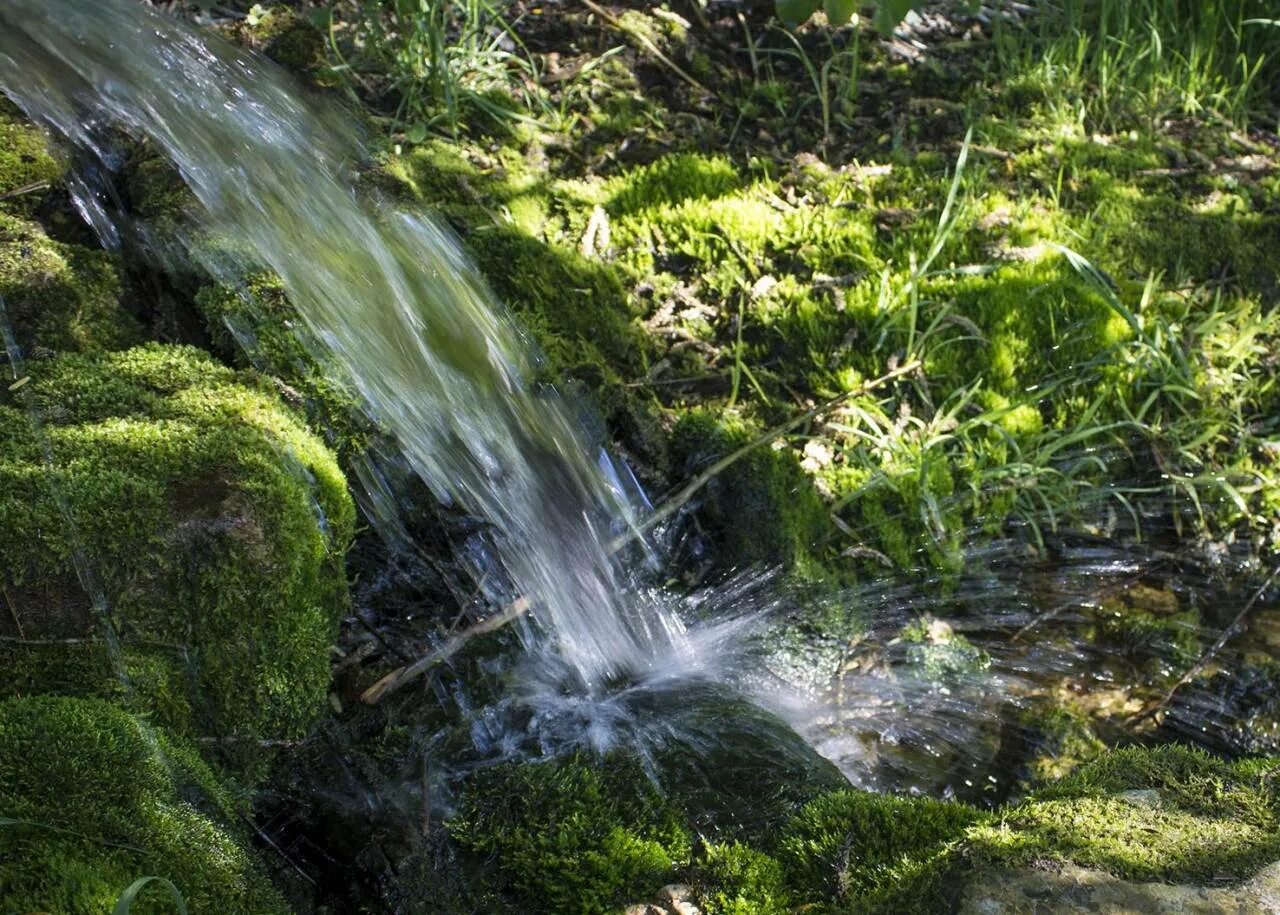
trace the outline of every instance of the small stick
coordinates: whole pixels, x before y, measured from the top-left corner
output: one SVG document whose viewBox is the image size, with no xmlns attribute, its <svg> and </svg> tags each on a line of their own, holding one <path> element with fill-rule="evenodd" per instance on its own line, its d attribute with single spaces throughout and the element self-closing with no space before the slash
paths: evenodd
<svg viewBox="0 0 1280 915">
<path fill-rule="evenodd" d="M 25 633 L 19 615 L 15 606 L 6 589 L 0 586 L 0 592 L 2 592 L 6 603 L 15 625 L 20 640 L 25 640 Z"/>
<path fill-rule="evenodd" d="M 46 181 L 37 181 L 17 188 L 13 190 L 0 194 L 0 201 L 11 199 L 29 193 L 50 188 L 50 182 Z"/>
<path fill-rule="evenodd" d="M 613 541 L 609 551 L 615 552 L 675 513 L 712 479 L 753 450 L 770 442 L 816 417 L 829 412 L 851 398 L 867 393 L 889 381 L 912 372 L 921 366 L 920 360 L 913 360 L 878 378 L 860 385 L 800 414 L 769 430 L 717 461 L 695 477 L 675 495 L 629 531 Z"/>
<path fill-rule="evenodd" d="M 1280 575 L 1280 566 L 1277 566 L 1263 584 L 1252 596 L 1211 647 L 1179 679 L 1156 704 L 1137 714 L 1130 722 L 1135 724 L 1141 721 L 1152 717 L 1168 705 L 1177 691 L 1200 673 L 1233 636 L 1240 631 L 1247 616 L 1261 597 Z"/>
<path fill-rule="evenodd" d="M 398 668 L 380 679 L 361 694 L 360 700 L 368 705 L 375 705 L 388 695 L 398 690 L 436 665 L 447 660 L 459 651 L 472 638 L 494 631 L 526 614 L 530 608 L 528 600 L 522 596 L 497 615 L 481 621 L 458 634 L 445 640 L 439 647 L 427 653 L 411 664 Z"/>
</svg>

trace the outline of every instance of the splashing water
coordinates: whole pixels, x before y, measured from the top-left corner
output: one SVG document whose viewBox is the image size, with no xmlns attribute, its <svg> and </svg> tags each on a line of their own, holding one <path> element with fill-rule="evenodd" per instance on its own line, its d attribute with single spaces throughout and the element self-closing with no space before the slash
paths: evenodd
<svg viewBox="0 0 1280 915">
<path fill-rule="evenodd" d="M 287 77 L 243 52 L 130 0 L 8 0 L 0 10 L 0 85 L 29 115 L 98 159 L 111 158 L 103 127 L 120 126 L 157 144 L 173 162 L 218 229 L 236 239 L 279 275 L 311 333 L 330 350 L 375 421 L 395 436 L 409 463 L 442 501 L 457 504 L 489 522 L 512 598 L 523 595 L 554 634 L 559 654 L 583 688 L 592 691 L 618 678 L 643 674 L 659 660 L 686 649 L 681 625 L 660 601 L 625 601 L 625 585 L 609 554 L 610 526 L 628 515 L 624 496 L 594 459 L 573 414 L 555 395 L 531 385 L 536 353 L 463 256 L 453 235 L 435 220 L 356 197 L 354 168 L 367 156 L 345 113 L 303 99 Z M 84 186 L 73 188 L 80 209 L 108 245 L 117 239 L 116 229 Z"/>
</svg>

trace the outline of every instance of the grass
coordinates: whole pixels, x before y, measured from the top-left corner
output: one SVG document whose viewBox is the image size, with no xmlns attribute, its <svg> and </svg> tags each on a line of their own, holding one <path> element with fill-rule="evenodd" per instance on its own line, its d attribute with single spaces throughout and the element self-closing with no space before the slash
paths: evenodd
<svg viewBox="0 0 1280 915">
<path fill-rule="evenodd" d="M 1236 127 L 1265 118 L 1277 30 L 1261 24 L 1249 2 L 1183 6 L 1154 2 L 1130 5 L 1048 4 L 969 49 L 936 48 L 912 68 L 889 60 L 870 31 L 807 26 L 795 31 L 739 16 L 722 23 L 735 54 L 722 61 L 702 41 L 709 23 L 672 31 L 656 13 L 647 27 L 670 55 L 699 74 L 723 102 L 681 134 L 662 127 L 669 100 L 635 79 L 644 54 L 604 29 L 598 66 L 577 89 L 546 94 L 558 116 L 482 152 L 428 151 L 399 164 L 400 173 L 467 232 L 493 284 L 515 299 L 543 282 L 531 262 L 489 257 L 488 237 L 520 237 L 522 249 L 577 256 L 590 225 L 605 219 L 608 242 L 586 258 L 601 275 L 615 278 L 643 340 L 612 389 L 627 391 L 627 415 L 657 412 L 673 422 L 695 410 L 721 411 L 729 424 L 767 428 L 917 358 L 921 371 L 797 429 L 774 457 L 800 467 L 824 503 L 831 521 L 810 549 L 787 547 L 785 561 L 816 554 L 827 571 L 852 565 L 960 568 L 971 531 L 1017 524 L 1042 543 L 1044 531 L 1103 522 L 1145 536 L 1153 506 L 1185 535 L 1227 536 L 1237 525 L 1263 538 L 1277 497 L 1270 451 L 1274 382 L 1264 366 L 1277 331 L 1269 240 L 1280 234 L 1267 202 L 1271 178 L 1234 177 L 1231 162 L 1260 148 Z M 701 506 L 728 563 L 760 561 L 757 531 L 725 487 L 712 487 Z M 549 351 L 588 353 L 591 331 L 547 318 L 560 311 L 550 296 L 533 329 Z M 646 445 L 672 489 L 715 457 L 678 447 L 672 463 Z M 589 157 L 650 140 L 660 145 L 634 165 Z M 612 376 L 616 362 L 592 368 L 586 355 L 556 362 L 579 379 Z M 533 20 L 519 24 L 532 62 L 546 53 Z M 923 116 L 886 120 L 877 110 L 899 105 Z M 811 141 L 828 161 L 792 155 Z M 644 29 L 643 14 L 630 12 L 627 29 Z M 1181 242 L 1169 238 L 1174 222 L 1191 233 Z M 1135 53 L 1139 37 L 1161 52 Z"/>
<path fill-rule="evenodd" d="M 1000 30 L 995 44 L 1001 71 L 1021 84 L 1042 80 L 1049 91 L 1044 103 L 1058 117 L 1084 118 L 1093 130 L 1112 131 L 1134 127 L 1154 127 L 1167 117 L 1212 116 L 1243 125 L 1272 101 L 1280 68 L 1280 32 L 1275 27 L 1274 9 L 1263 0 L 1102 0 L 1063 0 L 1042 4 L 1022 28 Z"/>
</svg>

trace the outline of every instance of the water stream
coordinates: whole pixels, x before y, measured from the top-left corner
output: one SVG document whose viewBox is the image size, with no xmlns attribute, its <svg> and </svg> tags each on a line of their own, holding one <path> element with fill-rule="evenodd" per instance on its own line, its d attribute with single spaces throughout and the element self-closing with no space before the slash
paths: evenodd
<svg viewBox="0 0 1280 915">
<path fill-rule="evenodd" d="M 31 116 L 83 153 L 110 164 L 114 155 L 108 128 L 125 130 L 158 146 L 177 168 L 206 211 L 212 228 L 241 243 L 248 258 L 231 269 L 265 266 L 278 273 L 312 336 L 327 347 L 375 422 L 394 436 L 408 461 L 437 497 L 487 521 L 494 546 L 504 600 L 527 599 L 554 640 L 555 656 L 588 694 L 613 681 L 641 676 L 659 662 L 690 650 L 680 622 L 660 601 L 629 599 L 627 582 L 607 547 L 630 513 L 621 489 L 603 468 L 573 413 L 555 393 L 532 384 L 538 354 L 463 255 L 455 237 L 438 220 L 355 194 L 356 168 L 369 157 L 348 113 L 307 98 L 284 72 L 190 26 L 130 0 L 9 0 L 0 10 L 0 86 Z M 119 232 L 90 185 L 80 181 L 71 187 L 79 208 L 107 246 L 118 243 Z"/>
</svg>

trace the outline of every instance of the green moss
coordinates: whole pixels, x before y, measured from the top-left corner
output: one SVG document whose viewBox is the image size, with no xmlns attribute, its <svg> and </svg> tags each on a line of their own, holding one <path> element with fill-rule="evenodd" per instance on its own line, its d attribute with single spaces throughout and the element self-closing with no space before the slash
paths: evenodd
<svg viewBox="0 0 1280 915">
<path fill-rule="evenodd" d="M 288 907 L 268 882 L 236 829 L 226 826 L 234 817 L 224 798 L 204 790 L 213 785 L 212 775 L 194 753 L 105 700 L 40 697 L 0 701 L 0 812 L 11 821 L 0 825 L 0 910 L 28 912 L 43 911 L 95 915 L 112 910 L 123 891 L 140 876 L 162 875 L 177 885 L 191 912 L 250 913 L 286 912 Z M 172 912 L 172 902 L 158 886 L 144 891 L 131 911 L 139 914 Z"/>
<path fill-rule="evenodd" d="M 364 452 L 374 432 L 363 414 L 358 401 L 340 381 L 341 371 L 324 357 L 319 345 L 308 345 L 300 318 L 275 274 L 262 273 L 249 276 L 239 288 L 221 284 L 205 286 L 195 295 L 195 303 L 204 318 L 216 346 L 229 359 L 271 373 L 288 386 L 290 395 L 302 399 L 310 427 L 324 432 L 327 441 L 344 460 Z"/>
<path fill-rule="evenodd" d="M 1084 866 L 1100 868 L 1127 879 L 1206 883 L 1224 878 L 1243 878 L 1280 856 L 1280 799 L 1276 788 L 1277 762 L 1230 762 L 1191 748 L 1172 745 L 1151 749 L 1134 748 L 1113 751 L 1037 792 L 1031 799 L 972 831 L 965 850 L 969 863 L 1019 867 L 1046 860 L 1068 861 Z"/>
<path fill-rule="evenodd" d="M 817 546 L 828 526 L 827 511 L 792 450 L 759 446 L 712 479 L 705 488 L 700 513 L 715 538 L 723 565 L 778 564 L 804 574 L 816 571 L 814 558 Z M 685 478 L 692 478 L 701 470 L 750 441 L 759 431 L 749 422 L 717 417 L 708 412 L 692 411 L 681 416 L 672 434 L 673 459 Z"/>
<path fill-rule="evenodd" d="M 42 196 L 37 192 L 14 194 L 20 190 L 42 184 L 58 182 L 64 170 L 51 154 L 46 138 L 42 132 L 24 119 L 14 106 L 6 100 L 0 98 L 0 196 L 12 195 L 0 201 L 0 212 L 18 215 L 28 215 L 38 204 Z"/>
<path fill-rule="evenodd" d="M 788 915 L 792 910 L 792 900 L 783 869 L 777 860 L 739 841 L 722 844 L 708 844 L 703 851 L 696 867 L 699 902 L 706 915 Z"/>
<path fill-rule="evenodd" d="M 921 618 L 905 626 L 898 637 L 908 645 L 907 661 L 928 679 L 952 678 L 979 673 L 990 667 L 990 655 L 978 648 L 962 635 L 955 633 L 951 626 L 942 620 L 934 618 Z"/>
<path fill-rule="evenodd" d="M 121 352 L 31 363 L 31 384 L 0 396 L 0 550 L 7 559 L 0 577 L 24 638 L 4 643 L 5 664 L 15 672 L 9 691 L 123 694 L 176 732 L 220 739 L 236 760 L 257 759 L 257 740 L 301 737 L 323 703 L 328 679 L 328 649 L 347 601 L 342 559 L 353 526 L 354 510 L 333 456 L 271 394 L 191 348 L 152 345 Z M 110 685 L 118 666 L 101 645 L 102 625 L 88 592 L 97 590 L 123 650 L 119 663 L 133 680 L 131 693 Z M 31 425 L 31 411 L 43 424 L 39 435 Z"/>
<path fill-rule="evenodd" d="M 614 756 L 605 767 L 595 767 L 578 758 L 533 765 L 508 764 L 477 775 L 467 787 L 460 810 L 448 827 L 459 844 L 490 861 L 502 881 L 525 906 L 525 911 L 590 915 L 613 912 L 624 903 L 650 895 L 656 887 L 668 882 L 689 859 L 691 839 L 675 815 L 633 761 Z"/>
<path fill-rule="evenodd" d="M 337 76 L 328 64 L 325 34 L 309 19 L 283 5 L 270 5 L 265 11 L 239 20 L 231 30 L 231 36 L 247 47 L 264 55 L 281 66 L 322 86 L 333 87 L 340 85 Z"/>
<path fill-rule="evenodd" d="M 0 212 L 0 297 L 19 344 L 29 353 L 34 347 L 55 350 L 81 351 L 123 348 L 141 340 L 140 324 L 120 306 L 121 287 L 116 259 L 106 252 L 51 240 L 38 225 Z"/>
<path fill-rule="evenodd" d="M 1102 754 L 1106 746 L 1100 741 L 1087 717 L 1076 709 L 1059 705 L 1049 706 L 1038 705 L 1026 710 L 1021 722 L 1026 731 L 1026 738 L 1032 748 L 1026 764 L 1027 778 L 1034 784 L 1043 784 L 1065 776 L 1082 764 Z"/>
<path fill-rule="evenodd" d="M 1138 662 L 1155 674 L 1172 674 L 1186 669 L 1197 661 L 1201 653 L 1199 638 L 1199 613 L 1193 609 L 1179 612 L 1176 596 L 1166 593 L 1168 599 L 1158 600 L 1146 588 L 1132 594 L 1122 594 L 1105 599 L 1095 613 L 1094 638 Z"/>
<path fill-rule="evenodd" d="M 919 901 L 934 900 L 938 893 L 938 865 L 950 848 L 963 838 L 968 828 L 984 819 L 984 814 L 969 806 L 923 798 L 906 798 L 856 791 L 839 791 L 822 796 L 801 810 L 780 836 L 777 854 L 798 892 L 811 899 L 838 897 L 857 911 L 890 906 L 893 900 L 905 899 L 904 891 Z M 906 907 L 897 911 L 920 911 L 926 909 Z"/>
</svg>

